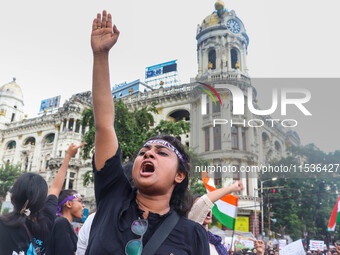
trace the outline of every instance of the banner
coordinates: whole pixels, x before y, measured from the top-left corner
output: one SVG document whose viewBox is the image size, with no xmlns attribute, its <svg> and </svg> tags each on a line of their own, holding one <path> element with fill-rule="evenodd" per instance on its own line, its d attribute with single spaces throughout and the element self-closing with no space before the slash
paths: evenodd
<svg viewBox="0 0 340 255">
<path fill-rule="evenodd" d="M 318 240 L 310 240 L 310 250 L 314 250 L 316 251 L 318 250 L 323 251 L 324 249 L 324 241 Z"/>
<path fill-rule="evenodd" d="M 279 255 L 305 255 L 306 253 L 304 249 L 302 244 L 302 240 L 301 239 L 292 243 L 291 243 L 281 250 L 279 251 Z"/>
</svg>

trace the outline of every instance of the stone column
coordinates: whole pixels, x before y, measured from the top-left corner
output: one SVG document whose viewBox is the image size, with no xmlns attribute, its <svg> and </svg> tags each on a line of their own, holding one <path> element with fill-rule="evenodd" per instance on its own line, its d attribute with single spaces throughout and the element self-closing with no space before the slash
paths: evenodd
<svg viewBox="0 0 340 255">
<path fill-rule="evenodd" d="M 75 132 L 76 124 L 77 120 L 75 118 L 74 120 L 72 130 L 74 132 Z"/>
<path fill-rule="evenodd" d="M 63 132 L 64 126 L 64 119 L 63 121 L 62 119 L 61 124 L 60 132 Z"/>
<path fill-rule="evenodd" d="M 68 131 L 69 127 L 69 119 L 66 119 L 66 131 Z"/>
<path fill-rule="evenodd" d="M 231 70 L 231 52 L 230 54 L 231 48 L 229 44 L 227 46 L 227 56 L 228 62 L 227 69 L 228 71 Z"/>
</svg>

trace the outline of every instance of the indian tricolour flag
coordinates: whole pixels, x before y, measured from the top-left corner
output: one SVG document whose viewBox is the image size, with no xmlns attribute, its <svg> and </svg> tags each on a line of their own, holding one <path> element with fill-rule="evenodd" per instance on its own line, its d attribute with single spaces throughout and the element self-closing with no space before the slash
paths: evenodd
<svg viewBox="0 0 340 255">
<path fill-rule="evenodd" d="M 328 231 L 335 231 L 336 223 L 340 223 L 340 196 L 338 200 L 336 203 L 332 213 L 330 219 L 328 226 Z"/>
<path fill-rule="evenodd" d="M 239 197 L 228 194 L 219 200 L 214 203 L 214 207 L 212 209 L 213 214 L 217 219 L 217 220 L 230 229 L 234 229 L 237 214 L 237 210 L 238 198 Z M 209 178 L 203 178 L 203 181 L 208 193 L 213 191 L 216 190 L 216 189 L 213 182 L 214 181 Z"/>
</svg>

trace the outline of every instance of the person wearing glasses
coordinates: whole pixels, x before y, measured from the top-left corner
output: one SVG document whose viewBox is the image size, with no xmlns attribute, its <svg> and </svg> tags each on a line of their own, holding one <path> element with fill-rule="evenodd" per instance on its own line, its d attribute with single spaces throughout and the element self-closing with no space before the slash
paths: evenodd
<svg viewBox="0 0 340 255">
<path fill-rule="evenodd" d="M 72 223 L 75 218 L 82 218 L 83 211 L 85 206 L 83 204 L 81 195 L 75 190 L 67 189 L 69 190 L 62 190 L 59 195 L 58 201 L 57 218 L 55 221 L 52 231 L 50 242 L 47 251 L 46 255 L 74 255 L 77 249 L 77 244 L 78 238 L 73 228 Z"/>
<path fill-rule="evenodd" d="M 129 255 L 176 254 L 209 255 L 209 247 L 207 233 L 201 225 L 190 220 L 185 217 L 191 206 L 191 196 L 188 191 L 190 158 L 179 140 L 171 136 L 159 136 L 147 140 L 140 150 L 134 162 L 133 169 L 133 178 L 135 189 L 131 186 L 124 174 L 121 162 L 121 151 L 114 128 L 114 106 L 109 78 L 109 51 L 118 40 L 119 32 L 116 26 L 112 26 L 112 16 L 103 11 L 102 15 L 98 14 L 92 25 L 91 43 L 94 59 L 92 97 L 96 130 L 95 141 L 95 152 L 93 160 L 95 194 L 97 206 L 97 211 L 93 221 L 86 254 L 90 255 L 97 254 L 125 254 Z M 158 229 L 167 229 L 168 234 L 158 233 Z M 156 251 L 149 253 L 149 247 L 158 247 Z M 160 240 L 157 244 L 151 240 Z M 171 223 L 163 225 L 164 221 Z"/>
</svg>

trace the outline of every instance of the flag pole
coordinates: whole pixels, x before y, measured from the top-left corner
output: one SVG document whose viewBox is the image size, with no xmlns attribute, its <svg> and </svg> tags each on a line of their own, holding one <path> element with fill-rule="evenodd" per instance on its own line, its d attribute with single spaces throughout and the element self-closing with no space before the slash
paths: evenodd
<svg viewBox="0 0 340 255">
<path fill-rule="evenodd" d="M 234 238 L 235 226 L 234 227 L 232 234 L 231 248 L 232 250 Z M 235 248 L 235 247 L 234 246 L 234 248 Z"/>
<path fill-rule="evenodd" d="M 236 215 L 234 216 L 236 216 L 233 227 L 232 238 L 231 249 L 233 246 L 234 237 L 235 231 L 235 227 L 237 215 L 238 207 L 237 207 L 236 211 Z M 235 246 L 234 249 L 236 248 Z"/>
</svg>

